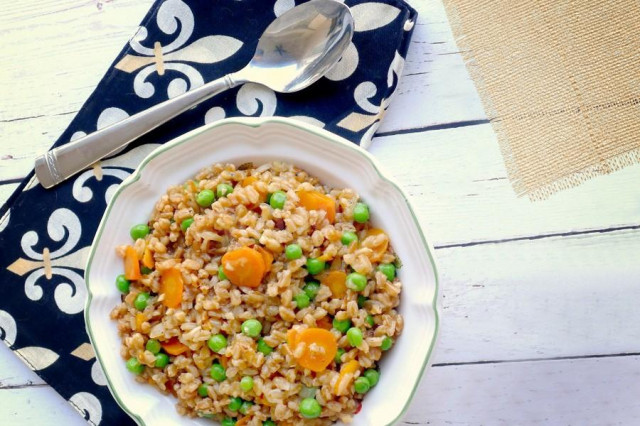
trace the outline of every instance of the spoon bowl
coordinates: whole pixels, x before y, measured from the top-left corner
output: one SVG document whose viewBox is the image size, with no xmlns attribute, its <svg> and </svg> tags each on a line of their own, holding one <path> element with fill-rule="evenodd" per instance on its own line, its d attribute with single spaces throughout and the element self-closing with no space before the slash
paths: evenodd
<svg viewBox="0 0 640 426">
<path fill-rule="evenodd" d="M 275 91 L 285 93 L 299 91 L 321 78 L 339 59 L 351 41 L 354 30 L 354 22 L 348 7 L 336 1 L 314 0 L 291 9 L 270 24 L 264 32 L 258 43 L 255 54 L 247 66 L 232 77 L 240 82 L 253 81 L 264 85 Z"/>
<path fill-rule="evenodd" d="M 313 0 L 295 7 L 281 15 L 268 26 L 261 37 L 252 60 L 242 69 L 180 95 L 75 141 L 54 149 L 35 159 L 35 173 L 41 185 L 46 188 L 53 187 L 99 160 L 115 152 L 129 143 L 183 112 L 228 89 L 243 83 L 252 82 L 264 85 L 275 91 L 286 93 L 298 91 L 315 82 L 336 64 L 350 43 L 354 30 L 354 22 L 348 6 L 334 0 Z"/>
</svg>

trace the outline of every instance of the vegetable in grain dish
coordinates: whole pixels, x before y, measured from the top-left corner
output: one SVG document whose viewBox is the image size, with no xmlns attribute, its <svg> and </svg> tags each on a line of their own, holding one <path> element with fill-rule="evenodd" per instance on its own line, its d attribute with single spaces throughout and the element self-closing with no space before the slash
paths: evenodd
<svg viewBox="0 0 640 426">
<path fill-rule="evenodd" d="M 378 369 L 378 363 L 402 330 L 403 320 L 396 310 L 402 286 L 396 275 L 397 260 L 386 233 L 370 224 L 370 216 L 375 217 L 375 206 L 367 206 L 352 189 L 331 189 L 303 171 L 284 162 L 259 166 L 218 164 L 203 170 L 183 185 L 170 187 L 156 205 L 148 223 L 131 227 L 132 243 L 116 248 L 124 260 L 124 274 L 115 278 L 115 287 L 123 293 L 122 302 L 111 311 L 122 338 L 121 354 L 128 370 L 137 378 L 177 397 L 177 411 L 183 415 L 213 418 L 225 425 L 327 425 L 337 421 L 349 422 L 360 409 L 363 396 L 374 387 L 385 372 Z"/>
</svg>

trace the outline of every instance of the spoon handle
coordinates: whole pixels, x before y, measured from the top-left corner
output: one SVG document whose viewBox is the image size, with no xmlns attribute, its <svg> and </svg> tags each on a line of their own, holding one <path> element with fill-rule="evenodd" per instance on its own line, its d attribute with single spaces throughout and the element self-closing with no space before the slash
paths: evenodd
<svg viewBox="0 0 640 426">
<path fill-rule="evenodd" d="M 35 174 L 43 187 L 50 188 L 63 181 L 134 140 L 159 126 L 172 118 L 219 93 L 236 86 L 237 82 L 233 74 L 228 74 L 223 77 L 156 105 L 121 121 L 99 130 L 75 141 L 54 149 L 36 158 L 35 163 Z"/>
</svg>

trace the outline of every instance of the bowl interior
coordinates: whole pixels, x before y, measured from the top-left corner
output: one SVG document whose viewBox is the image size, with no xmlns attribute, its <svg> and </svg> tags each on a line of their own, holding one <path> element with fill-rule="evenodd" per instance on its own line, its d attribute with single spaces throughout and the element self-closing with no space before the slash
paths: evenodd
<svg viewBox="0 0 640 426">
<path fill-rule="evenodd" d="M 170 185 L 178 184 L 192 177 L 199 169 L 217 162 L 228 162 L 239 164 L 250 161 L 257 165 L 272 161 L 290 162 L 318 177 L 322 182 L 335 187 L 352 187 L 369 204 L 373 223 L 389 232 L 392 244 L 403 264 L 398 274 L 404 285 L 399 310 L 405 319 L 403 333 L 381 362 L 381 378 L 379 384 L 366 395 L 361 412 L 354 417 L 354 425 L 381 425 L 395 423 L 406 409 L 429 359 L 437 335 L 438 321 L 436 308 L 437 278 L 432 253 L 404 193 L 379 171 L 380 167 L 370 155 L 358 147 L 327 132 L 287 119 L 230 119 L 220 121 L 191 132 L 159 148 L 148 156 L 137 170 L 120 187 L 111 199 L 94 240 L 87 265 L 86 280 L 90 295 L 85 313 L 88 332 L 109 383 L 109 387 L 121 406 L 141 424 L 152 425 L 189 424 L 212 424 L 210 420 L 183 418 L 175 410 L 175 399 L 161 394 L 151 386 L 138 384 L 127 370 L 119 354 L 120 343 L 115 322 L 110 320 L 109 312 L 121 299 L 113 284 L 115 276 L 122 273 L 122 263 L 115 253 L 115 247 L 130 240 L 128 233 L 132 224 L 146 222 L 155 203 Z"/>
</svg>

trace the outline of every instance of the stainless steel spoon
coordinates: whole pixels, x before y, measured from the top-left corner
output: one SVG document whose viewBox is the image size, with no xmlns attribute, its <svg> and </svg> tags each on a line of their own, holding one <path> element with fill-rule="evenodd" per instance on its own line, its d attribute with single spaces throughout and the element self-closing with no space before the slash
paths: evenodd
<svg viewBox="0 0 640 426">
<path fill-rule="evenodd" d="M 246 67 L 153 107 L 75 141 L 54 149 L 37 158 L 35 162 L 35 173 L 40 183 L 46 188 L 52 187 L 190 108 L 228 89 L 247 82 L 260 83 L 278 92 L 286 93 L 298 91 L 317 81 L 337 62 L 351 41 L 354 28 L 353 19 L 348 6 L 333 0 L 313 0 L 293 8 L 280 16 L 269 25 L 259 40 L 254 56 Z"/>
</svg>

